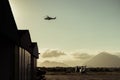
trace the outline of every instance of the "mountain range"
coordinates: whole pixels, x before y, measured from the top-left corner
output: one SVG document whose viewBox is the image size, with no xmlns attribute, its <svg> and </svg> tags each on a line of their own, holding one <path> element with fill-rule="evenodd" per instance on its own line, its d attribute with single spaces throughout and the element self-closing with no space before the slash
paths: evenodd
<svg viewBox="0 0 120 80">
<path fill-rule="evenodd" d="M 45 61 L 41 63 L 40 66 L 41 67 L 67 67 L 69 66 L 65 64 L 60 62 L 50 61 Z"/>
<path fill-rule="evenodd" d="M 88 67 L 120 67 L 120 57 L 119 57 L 115 55 L 110 54 L 106 52 L 102 52 L 100 53 L 89 60 L 86 62 L 82 64 L 85 65 Z M 61 63 L 63 62 L 49 61 L 45 61 L 41 63 L 40 66 L 41 67 L 68 67 L 70 66 L 64 63 L 65 62 Z M 81 62 L 77 62 L 78 64 L 79 66 Z M 71 65 L 73 63 L 72 61 Z"/>
</svg>

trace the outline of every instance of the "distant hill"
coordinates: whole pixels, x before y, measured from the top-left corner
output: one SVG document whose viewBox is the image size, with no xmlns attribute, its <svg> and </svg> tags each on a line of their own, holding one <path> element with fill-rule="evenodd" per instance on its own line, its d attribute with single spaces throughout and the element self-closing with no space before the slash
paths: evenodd
<svg viewBox="0 0 120 80">
<path fill-rule="evenodd" d="M 114 54 L 120 58 L 120 51 L 119 53 L 116 53 Z"/>
<path fill-rule="evenodd" d="M 39 66 L 42 67 L 67 67 L 69 66 L 65 64 L 60 62 L 50 61 L 46 61 L 42 62 Z"/>
<path fill-rule="evenodd" d="M 103 52 L 99 54 L 94 57 L 87 62 L 83 64 L 86 65 L 89 67 L 120 67 L 120 58 L 118 56 L 114 55 L 112 55 L 106 52 Z"/>
</svg>

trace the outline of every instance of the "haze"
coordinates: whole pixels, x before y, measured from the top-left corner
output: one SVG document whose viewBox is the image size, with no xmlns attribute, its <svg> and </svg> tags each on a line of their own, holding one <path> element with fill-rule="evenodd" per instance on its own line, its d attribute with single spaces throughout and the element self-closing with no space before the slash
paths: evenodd
<svg viewBox="0 0 120 80">
<path fill-rule="evenodd" d="M 112 53 L 112 54 L 120 52 L 120 35 L 119 37 L 120 31 L 120 0 L 10 0 L 10 2 L 17 26 L 20 29 L 29 29 L 32 37 L 32 41 L 37 41 L 39 48 L 39 49 L 41 53 L 39 61 L 49 60 L 53 61 L 57 59 L 54 57 L 51 58 L 49 57 L 46 58 L 41 56 L 47 51 L 49 51 L 49 52 L 53 51 L 57 53 L 62 53 L 67 55 L 59 55 L 57 58 L 58 61 L 71 60 L 76 60 L 71 56 L 75 53 L 81 54 L 84 53 L 89 54 L 86 56 L 97 54 L 103 51 L 106 51 Z M 48 15 L 52 17 L 57 17 L 57 19 L 52 21 L 48 21 L 43 19 Z"/>
</svg>

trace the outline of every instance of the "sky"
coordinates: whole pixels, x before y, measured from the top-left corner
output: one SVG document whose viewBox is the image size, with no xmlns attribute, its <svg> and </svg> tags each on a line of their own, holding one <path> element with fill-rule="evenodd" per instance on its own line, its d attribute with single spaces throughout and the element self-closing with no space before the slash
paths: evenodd
<svg viewBox="0 0 120 80">
<path fill-rule="evenodd" d="M 41 54 L 39 59 L 38 62 L 41 60 L 56 60 L 56 58 L 47 58 L 43 57 L 45 52 L 49 53 L 47 52 L 51 53 L 51 51 L 56 52 L 60 57 L 62 52 L 63 53 L 68 54 L 67 56 L 63 54 L 62 53 L 62 57 L 57 58 L 58 61 L 64 61 L 64 59 L 68 59 L 68 55 L 71 60 L 73 59 L 70 56 L 71 54 L 76 53 L 82 54 L 84 53 L 93 55 L 103 51 L 106 51 L 112 53 L 116 53 L 120 52 L 120 4 L 120 0 L 9 0 L 11 5 L 14 16 L 18 29 L 29 29 L 31 36 L 32 41 L 38 43 L 39 50 Z M 47 16 L 56 17 L 56 20 L 52 20 L 48 21 L 43 19 Z"/>
</svg>

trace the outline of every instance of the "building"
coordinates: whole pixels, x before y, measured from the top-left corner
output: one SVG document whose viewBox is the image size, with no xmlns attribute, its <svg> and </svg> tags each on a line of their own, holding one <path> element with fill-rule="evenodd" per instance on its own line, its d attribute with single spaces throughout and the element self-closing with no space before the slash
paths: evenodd
<svg viewBox="0 0 120 80">
<path fill-rule="evenodd" d="M 32 42 L 31 39 L 30 35 L 29 30 L 18 30 L 16 24 L 10 7 L 9 2 L 8 0 L 0 0 L 0 53 L 1 59 L 0 57 L 1 62 L 0 67 L 0 80 L 35 80 L 36 72 L 37 61 L 39 53 L 38 52 L 38 47 L 36 42 Z"/>
</svg>

